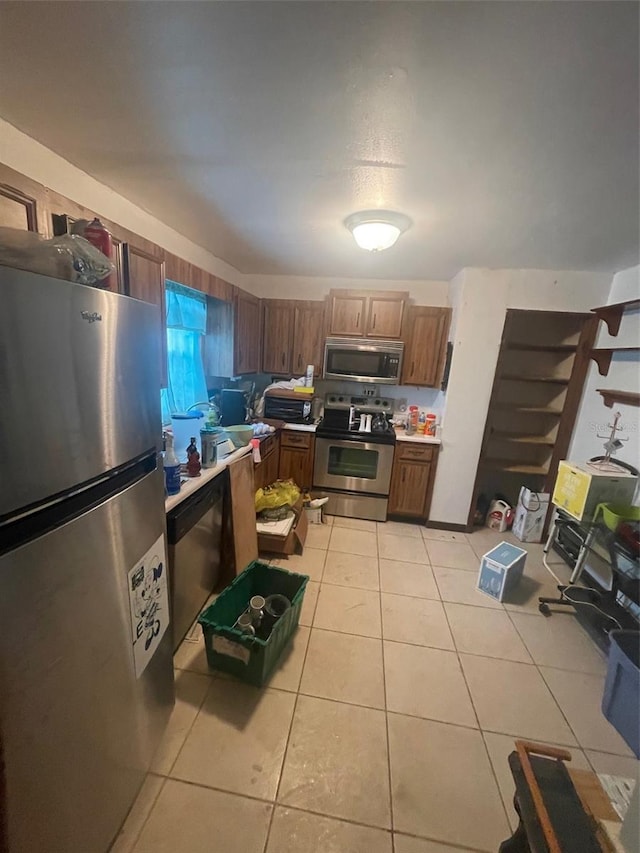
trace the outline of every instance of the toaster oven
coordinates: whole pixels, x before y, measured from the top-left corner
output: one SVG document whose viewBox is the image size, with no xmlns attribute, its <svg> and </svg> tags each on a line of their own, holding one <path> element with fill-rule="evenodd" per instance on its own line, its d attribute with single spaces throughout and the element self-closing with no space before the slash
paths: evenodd
<svg viewBox="0 0 640 853">
<path fill-rule="evenodd" d="M 264 401 L 264 417 L 268 419 L 279 420 L 289 423 L 308 424 L 313 422 L 312 409 L 312 399 L 310 395 L 305 395 L 290 391 L 266 391 Z"/>
</svg>

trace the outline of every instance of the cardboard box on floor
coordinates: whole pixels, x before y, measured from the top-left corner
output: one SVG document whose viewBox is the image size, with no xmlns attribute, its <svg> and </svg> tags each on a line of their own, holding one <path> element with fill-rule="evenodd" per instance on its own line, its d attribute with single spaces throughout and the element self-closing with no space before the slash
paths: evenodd
<svg viewBox="0 0 640 853">
<path fill-rule="evenodd" d="M 278 536 L 270 534 L 258 533 L 258 547 L 260 552 L 267 552 L 288 555 L 296 553 L 302 554 L 306 540 L 308 525 L 306 514 L 303 509 L 302 496 L 292 508 L 296 518 L 293 526 L 287 536 Z"/>
</svg>

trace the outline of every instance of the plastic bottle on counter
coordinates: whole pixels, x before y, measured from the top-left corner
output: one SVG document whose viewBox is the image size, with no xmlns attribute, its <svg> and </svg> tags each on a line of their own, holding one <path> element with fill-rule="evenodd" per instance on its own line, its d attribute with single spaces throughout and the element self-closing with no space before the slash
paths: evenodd
<svg viewBox="0 0 640 853">
<path fill-rule="evenodd" d="M 165 488 L 167 495 L 174 495 L 179 493 L 181 486 L 180 476 L 181 466 L 174 449 L 174 441 L 172 433 L 164 432 L 165 448 L 163 455 L 163 465 L 165 481 Z"/>
<path fill-rule="evenodd" d="M 420 410 L 419 414 L 417 427 L 417 431 L 419 435 L 424 435 L 425 431 L 426 423 L 426 415 L 424 411 Z"/>
<path fill-rule="evenodd" d="M 426 417 L 425 426 L 425 435 L 431 437 L 435 437 L 436 435 L 437 416 L 433 413 L 427 413 Z"/>
<path fill-rule="evenodd" d="M 407 433 L 412 434 L 416 433 L 418 424 L 418 406 L 413 405 L 409 407 L 409 415 L 407 423 Z"/>
</svg>

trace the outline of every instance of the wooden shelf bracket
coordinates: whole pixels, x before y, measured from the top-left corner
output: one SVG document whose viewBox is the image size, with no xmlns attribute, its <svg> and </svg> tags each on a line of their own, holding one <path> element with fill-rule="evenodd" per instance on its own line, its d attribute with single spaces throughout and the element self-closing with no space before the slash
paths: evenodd
<svg viewBox="0 0 640 853">
<path fill-rule="evenodd" d="M 640 299 L 636 299 L 590 309 L 598 318 L 606 323 L 610 335 L 614 338 L 618 334 L 623 314 L 627 311 L 640 308 Z"/>
<path fill-rule="evenodd" d="M 625 354 L 634 353 L 640 353 L 640 347 L 619 347 L 617 348 L 599 348 L 590 350 L 590 357 L 596 362 L 600 375 L 604 376 L 608 375 L 612 359 L 615 353 L 621 353 Z"/>
<path fill-rule="evenodd" d="M 615 403 L 618 403 L 631 406 L 640 407 L 640 393 L 608 389 L 596 389 L 598 393 L 602 394 L 604 405 L 609 408 L 612 408 Z"/>
</svg>

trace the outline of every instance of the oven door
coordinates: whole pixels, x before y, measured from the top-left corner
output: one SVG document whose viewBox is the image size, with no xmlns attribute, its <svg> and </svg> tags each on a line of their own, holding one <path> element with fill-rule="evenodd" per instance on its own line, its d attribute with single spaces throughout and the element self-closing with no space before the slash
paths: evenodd
<svg viewBox="0 0 640 853">
<path fill-rule="evenodd" d="M 394 452 L 394 445 L 347 439 L 334 439 L 323 437 L 316 437 L 316 443 L 314 469 L 314 487 L 328 488 L 339 490 L 388 496 L 389 492 Z"/>
</svg>

